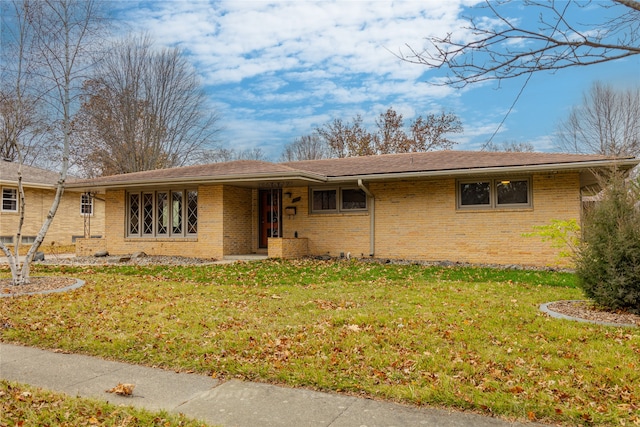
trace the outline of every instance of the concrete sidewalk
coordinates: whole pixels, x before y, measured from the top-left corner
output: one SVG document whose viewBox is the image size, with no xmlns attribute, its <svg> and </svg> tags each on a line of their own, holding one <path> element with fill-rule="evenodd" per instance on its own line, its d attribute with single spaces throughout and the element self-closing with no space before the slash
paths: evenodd
<svg viewBox="0 0 640 427">
<path fill-rule="evenodd" d="M 145 408 L 153 411 L 162 409 L 204 421 L 212 425 L 246 427 L 265 426 L 354 427 L 393 426 L 462 427 L 535 426 L 530 423 L 524 424 L 508 422 L 472 414 L 425 408 L 418 408 L 354 397 L 233 380 L 222 382 L 206 376 L 181 373 L 110 361 L 81 355 L 57 353 L 34 348 L 0 343 L 0 378 L 65 393 L 69 395 L 102 399 L 118 405 L 122 404 Z M 136 385 L 132 396 L 126 397 L 105 393 L 119 383 L 131 383 Z"/>
</svg>

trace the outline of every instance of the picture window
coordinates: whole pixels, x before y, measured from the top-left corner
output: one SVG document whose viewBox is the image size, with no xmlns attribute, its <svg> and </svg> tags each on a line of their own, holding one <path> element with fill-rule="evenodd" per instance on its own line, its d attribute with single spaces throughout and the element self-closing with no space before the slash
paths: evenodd
<svg viewBox="0 0 640 427">
<path fill-rule="evenodd" d="M 136 192 L 128 193 L 127 200 L 127 237 L 182 237 L 195 236 L 197 232 L 198 213 L 197 206 L 197 190 L 175 190 L 169 191 L 165 190 L 152 192 Z"/>
</svg>

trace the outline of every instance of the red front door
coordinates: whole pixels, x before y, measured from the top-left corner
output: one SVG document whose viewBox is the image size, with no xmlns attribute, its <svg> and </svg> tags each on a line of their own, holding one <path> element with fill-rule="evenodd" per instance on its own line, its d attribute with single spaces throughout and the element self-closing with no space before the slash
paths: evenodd
<svg viewBox="0 0 640 427">
<path fill-rule="evenodd" d="M 259 217 L 259 248 L 268 248 L 268 237 L 281 237 L 282 232 L 281 225 L 281 189 L 271 189 L 267 190 L 259 190 L 259 206 L 260 210 Z"/>
</svg>

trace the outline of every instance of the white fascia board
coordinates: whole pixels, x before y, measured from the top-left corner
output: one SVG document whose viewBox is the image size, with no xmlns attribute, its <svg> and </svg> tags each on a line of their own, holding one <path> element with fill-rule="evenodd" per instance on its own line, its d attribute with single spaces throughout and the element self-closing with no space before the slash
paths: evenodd
<svg viewBox="0 0 640 427">
<path fill-rule="evenodd" d="M 226 175 L 222 177 L 185 177 L 154 180 L 152 181 L 144 180 L 109 183 L 84 184 L 70 185 L 69 189 L 93 189 L 98 188 L 103 190 L 108 189 L 113 189 L 149 187 L 180 185 L 209 184 L 213 184 L 256 183 L 272 181 L 298 180 L 313 183 L 323 183 L 327 181 L 327 178 L 321 175 L 310 173 L 287 172 L 283 173 L 251 174 Z"/>
<path fill-rule="evenodd" d="M 474 176 L 512 174 L 517 174 L 541 172 L 568 171 L 574 170 L 576 171 L 605 168 L 615 166 L 629 169 L 640 164 L 640 159 L 626 159 L 621 161 L 610 160 L 583 162 L 514 166 L 441 170 L 435 171 L 403 172 L 329 177 L 326 182 L 340 182 L 358 180 L 368 181 L 402 179 Z"/>
<path fill-rule="evenodd" d="M 57 184 L 34 183 L 28 182 L 23 181 L 22 184 L 23 188 L 28 189 L 37 189 L 52 190 L 56 190 Z M 0 180 L 0 186 L 10 187 L 17 188 L 18 186 L 18 180 Z"/>
</svg>

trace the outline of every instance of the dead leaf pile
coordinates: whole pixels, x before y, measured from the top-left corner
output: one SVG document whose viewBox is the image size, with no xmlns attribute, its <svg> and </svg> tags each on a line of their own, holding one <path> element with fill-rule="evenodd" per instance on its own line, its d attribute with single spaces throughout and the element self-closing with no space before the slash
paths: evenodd
<svg viewBox="0 0 640 427">
<path fill-rule="evenodd" d="M 111 393 L 123 396 L 131 396 L 135 387 L 135 384 L 121 383 L 120 383 L 115 387 L 105 391 L 108 393 Z"/>
</svg>

